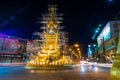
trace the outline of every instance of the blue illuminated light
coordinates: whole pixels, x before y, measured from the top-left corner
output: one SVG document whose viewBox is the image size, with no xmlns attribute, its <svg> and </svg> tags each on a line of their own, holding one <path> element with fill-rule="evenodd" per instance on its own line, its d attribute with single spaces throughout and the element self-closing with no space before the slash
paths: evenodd
<svg viewBox="0 0 120 80">
<path fill-rule="evenodd" d="M 97 45 L 94 44 L 93 46 L 95 47 Z"/>
<path fill-rule="evenodd" d="M 100 28 L 97 28 L 98 31 Z"/>
<path fill-rule="evenodd" d="M 85 70 L 84 66 L 81 66 L 81 71 L 84 72 L 85 72 Z"/>
<path fill-rule="evenodd" d="M 97 25 L 100 27 L 103 25 L 101 24 Z"/>
<path fill-rule="evenodd" d="M 6 36 L 9 38 L 10 38 L 10 36 Z"/>
<path fill-rule="evenodd" d="M 113 3 L 114 0 L 106 0 L 107 3 Z"/>
<path fill-rule="evenodd" d="M 112 2 L 114 0 L 109 0 L 107 1 Z"/>
<path fill-rule="evenodd" d="M 96 30 L 96 33 L 98 33 L 98 30 Z"/>
<path fill-rule="evenodd" d="M 90 51 L 90 47 L 88 50 Z"/>
<path fill-rule="evenodd" d="M 100 26 L 101 28 L 102 24 L 99 24 L 97 29 L 95 31 L 93 36 L 92 37 L 93 41 L 94 40 L 96 36 L 99 32 L 100 30 Z"/>
<path fill-rule="evenodd" d="M 91 47 L 91 45 L 88 45 L 88 47 Z"/>
</svg>

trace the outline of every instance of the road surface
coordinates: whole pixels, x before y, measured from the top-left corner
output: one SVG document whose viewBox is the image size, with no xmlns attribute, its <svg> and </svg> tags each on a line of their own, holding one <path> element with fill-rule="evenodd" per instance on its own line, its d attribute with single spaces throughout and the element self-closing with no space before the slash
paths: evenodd
<svg viewBox="0 0 120 80">
<path fill-rule="evenodd" d="M 94 67 L 96 66 L 88 65 L 77 65 L 77 68 L 64 70 L 37 70 L 27 69 L 23 66 L 0 66 L 0 80 L 110 80 L 110 68 Z"/>
</svg>

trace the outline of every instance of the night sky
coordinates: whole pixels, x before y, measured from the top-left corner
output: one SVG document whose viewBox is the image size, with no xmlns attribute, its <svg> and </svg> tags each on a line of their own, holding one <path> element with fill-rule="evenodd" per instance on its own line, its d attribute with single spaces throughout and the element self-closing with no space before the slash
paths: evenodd
<svg viewBox="0 0 120 80">
<path fill-rule="evenodd" d="M 49 4 L 53 4 L 58 5 L 58 13 L 63 13 L 63 24 L 60 25 L 65 26 L 64 31 L 68 32 L 69 34 L 69 43 L 79 42 L 82 45 L 86 45 L 92 42 L 96 42 L 96 40 L 92 40 L 92 36 L 94 35 L 95 29 L 99 26 L 97 25 L 102 24 L 100 31 L 101 31 L 105 24 L 109 21 L 119 18 L 120 8 L 120 0 L 2 0 L 0 2 L 0 32 L 4 34 L 7 34 L 11 36 L 14 36 L 26 39 L 31 39 L 32 37 L 32 33 L 36 31 L 41 31 L 40 28 L 43 25 L 36 22 L 40 20 L 37 18 L 41 18 L 41 13 L 45 13 L 47 11 L 48 7 Z"/>
</svg>

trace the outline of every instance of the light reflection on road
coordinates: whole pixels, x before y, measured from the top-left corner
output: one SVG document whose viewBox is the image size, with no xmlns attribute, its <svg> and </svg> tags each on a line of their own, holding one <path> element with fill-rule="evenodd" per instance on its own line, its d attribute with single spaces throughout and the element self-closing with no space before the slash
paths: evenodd
<svg viewBox="0 0 120 80">
<path fill-rule="evenodd" d="M 84 65 L 81 65 L 77 66 L 77 70 L 78 68 L 80 72 L 83 73 L 87 73 L 88 71 L 99 72 L 103 72 L 104 71 L 109 72 L 110 69 L 108 68 L 102 68 L 97 66 L 91 65 L 86 65 L 88 64 Z M 106 69 L 106 70 L 105 71 L 105 69 Z"/>
</svg>

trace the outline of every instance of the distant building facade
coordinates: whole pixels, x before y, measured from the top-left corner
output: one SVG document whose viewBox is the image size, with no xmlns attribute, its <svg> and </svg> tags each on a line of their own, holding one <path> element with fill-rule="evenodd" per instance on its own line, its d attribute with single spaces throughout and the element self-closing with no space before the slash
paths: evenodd
<svg viewBox="0 0 120 80">
<path fill-rule="evenodd" d="M 90 43 L 92 44 L 89 44 L 87 49 L 88 59 L 92 59 L 93 55 L 94 55 L 96 50 L 95 51 L 96 47 L 96 44 L 94 43 Z"/>
<path fill-rule="evenodd" d="M 116 21 L 109 21 L 105 26 L 102 31 L 97 38 L 97 45 L 98 43 L 97 47 L 97 51 L 100 55 L 101 56 L 101 60 L 105 59 L 107 62 L 112 62 L 114 57 L 116 53 L 118 42 L 119 28 L 120 24 L 120 20 Z"/>
<path fill-rule="evenodd" d="M 4 62 L 2 63 L 7 62 L 7 63 L 12 62 L 21 62 L 23 58 L 23 56 L 26 52 L 26 47 L 27 41 L 23 39 L 11 36 L 7 36 L 7 35 L 0 34 L 0 62 Z"/>
</svg>

